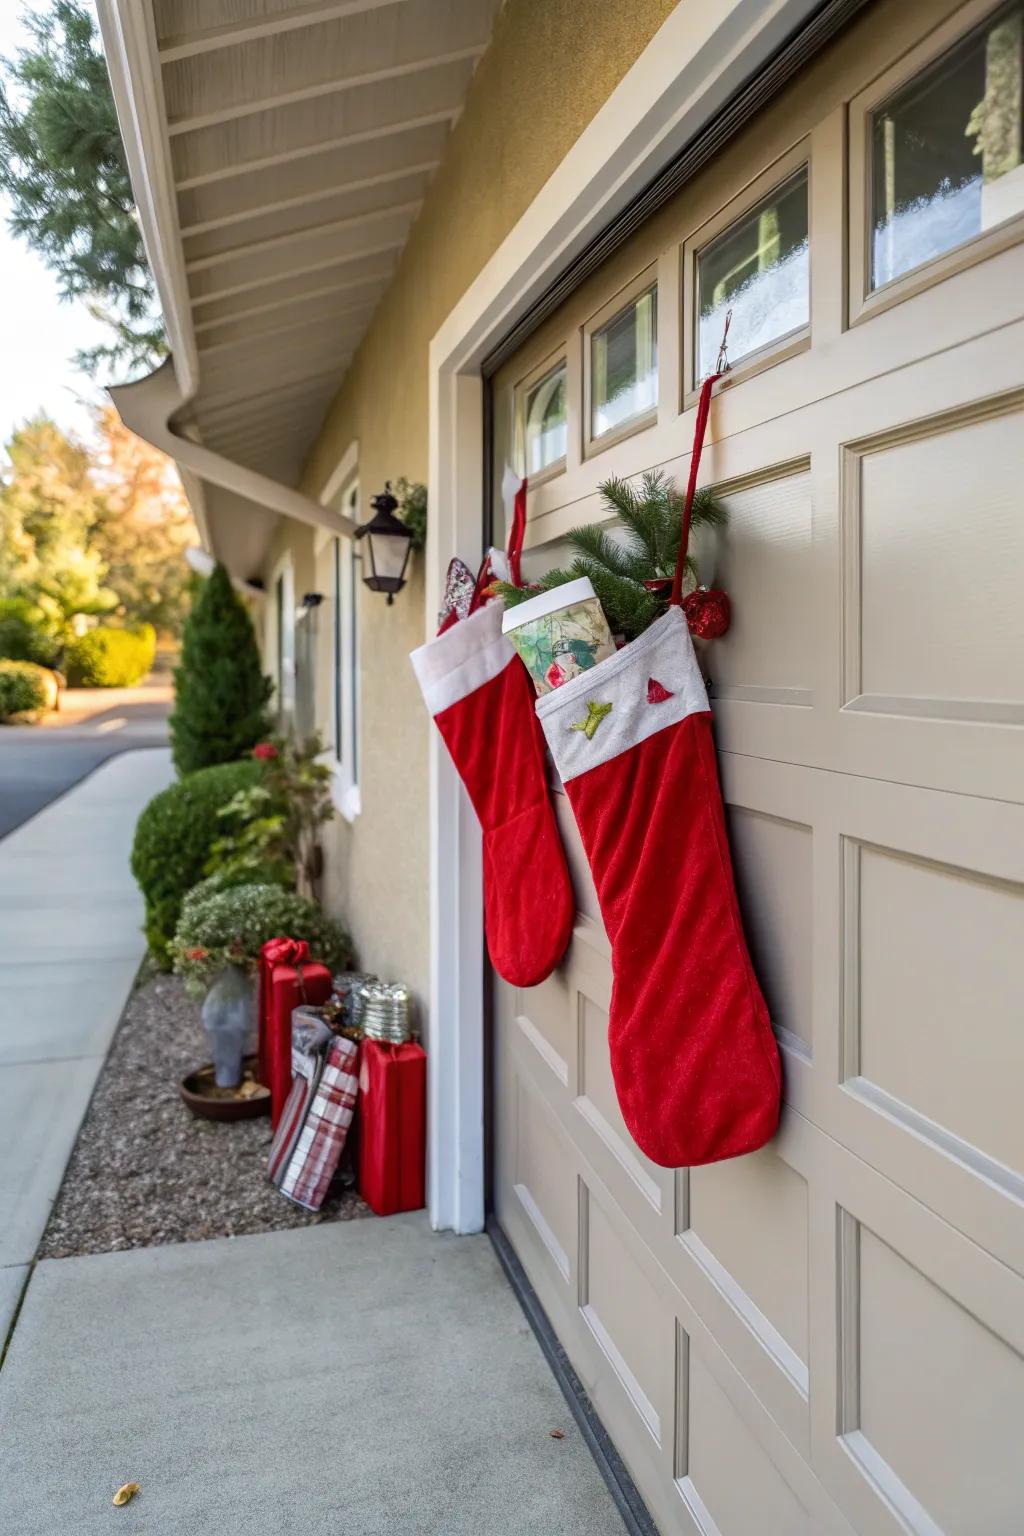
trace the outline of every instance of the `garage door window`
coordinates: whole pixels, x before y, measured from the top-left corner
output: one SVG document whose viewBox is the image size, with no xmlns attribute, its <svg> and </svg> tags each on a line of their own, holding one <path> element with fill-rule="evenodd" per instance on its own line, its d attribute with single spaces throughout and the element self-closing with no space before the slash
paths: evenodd
<svg viewBox="0 0 1024 1536">
<path fill-rule="evenodd" d="M 533 479 L 545 472 L 552 472 L 564 465 L 567 443 L 567 368 L 564 358 L 552 367 L 543 364 L 540 376 L 532 375 L 517 390 L 517 407 L 520 467 L 522 472 Z"/>
<path fill-rule="evenodd" d="M 649 282 L 639 293 L 604 319 L 602 314 L 588 329 L 589 345 L 590 440 L 594 443 L 645 424 L 656 413 L 658 398 L 657 313 L 657 286 Z"/>
<path fill-rule="evenodd" d="M 870 150 L 871 286 L 874 290 L 1024 211 L 1024 168 L 1021 155 L 1023 6 L 1015 5 L 979 28 L 929 68 L 919 73 L 873 112 L 869 121 Z"/>
<path fill-rule="evenodd" d="M 728 355 L 733 365 L 807 328 L 809 321 L 808 167 L 804 167 L 724 230 L 697 254 L 697 297 L 698 313 L 696 374 L 699 379 L 713 371 L 721 342 L 727 313 L 732 310 Z"/>
</svg>

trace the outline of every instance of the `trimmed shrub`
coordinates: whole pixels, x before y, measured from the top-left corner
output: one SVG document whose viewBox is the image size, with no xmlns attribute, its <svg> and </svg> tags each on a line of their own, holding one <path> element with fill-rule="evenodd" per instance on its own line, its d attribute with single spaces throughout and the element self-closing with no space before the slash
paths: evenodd
<svg viewBox="0 0 1024 1536">
<path fill-rule="evenodd" d="M 43 680 L 47 675 L 43 670 L 28 662 L 4 660 L 0 662 L 0 722 L 21 714 L 37 713 L 45 709 L 47 696 Z"/>
<path fill-rule="evenodd" d="M 202 879 L 212 843 L 224 831 L 219 812 L 239 791 L 251 788 L 260 779 L 261 764 L 252 760 L 212 767 L 196 773 L 162 791 L 144 808 L 136 827 L 130 866 L 145 899 L 145 933 L 153 956 L 163 968 L 170 969 L 169 945 L 174 935 L 184 897 Z"/>
<path fill-rule="evenodd" d="M 0 658 L 30 662 L 49 668 L 55 667 L 60 656 L 60 641 L 47 631 L 42 611 L 27 598 L 0 598 Z"/>
<path fill-rule="evenodd" d="M 199 908 L 225 891 L 235 889 L 244 885 L 277 886 L 286 889 L 293 889 L 293 884 L 282 877 L 282 867 L 279 860 L 244 869 L 221 869 L 201 881 L 187 892 L 182 902 L 179 924 L 194 915 Z"/>
<path fill-rule="evenodd" d="M 250 970 L 255 968 L 262 945 L 270 939 L 285 936 L 308 941 L 312 956 L 334 970 L 348 968 L 354 959 L 350 937 L 342 926 L 323 912 L 318 905 L 278 885 L 242 885 L 214 895 L 183 912 L 172 945 L 174 969 L 187 978 L 192 989 L 201 989 L 229 963 Z"/>
<path fill-rule="evenodd" d="M 72 640 L 66 649 L 65 668 L 70 686 L 99 688 L 132 686 L 141 681 L 151 670 L 155 659 L 156 637 L 153 626 L 144 624 L 129 628 L 97 627 Z"/>
<path fill-rule="evenodd" d="M 175 705 L 170 721 L 173 755 L 178 772 L 185 775 L 202 768 L 239 759 L 268 733 L 266 707 L 274 685 L 262 672 L 258 647 L 249 614 L 223 566 L 218 564 L 202 589 L 185 624 L 180 664 L 175 673 Z"/>
</svg>

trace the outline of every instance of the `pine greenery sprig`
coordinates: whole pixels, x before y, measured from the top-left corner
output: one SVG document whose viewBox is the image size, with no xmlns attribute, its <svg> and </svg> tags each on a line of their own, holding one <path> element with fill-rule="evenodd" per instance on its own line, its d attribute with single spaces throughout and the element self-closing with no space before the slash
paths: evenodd
<svg viewBox="0 0 1024 1536">
<path fill-rule="evenodd" d="M 502 582 L 494 588 L 507 607 L 514 607 L 538 594 L 584 576 L 590 578 L 613 632 L 632 640 L 664 612 L 668 598 L 644 585 L 673 577 L 680 544 L 684 497 L 660 470 L 642 474 L 638 483 L 613 477 L 599 486 L 608 514 L 616 516 L 626 532 L 621 539 L 614 538 L 605 527 L 594 524 L 579 526 L 566 536 L 576 555 L 569 567 L 551 570 L 528 586 L 518 587 Z M 692 527 L 720 527 L 726 522 L 727 510 L 708 487 L 695 493 L 691 517 Z M 700 580 L 696 560 L 688 553 L 687 566 L 695 580 Z"/>
</svg>

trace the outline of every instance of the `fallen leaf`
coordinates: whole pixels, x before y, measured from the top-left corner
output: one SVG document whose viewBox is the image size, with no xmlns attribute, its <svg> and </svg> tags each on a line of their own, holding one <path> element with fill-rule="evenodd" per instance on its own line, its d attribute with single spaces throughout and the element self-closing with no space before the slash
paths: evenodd
<svg viewBox="0 0 1024 1536">
<path fill-rule="evenodd" d="M 140 1490 L 140 1484 L 133 1482 L 122 1485 L 113 1496 L 113 1504 L 118 1507 L 126 1505 Z"/>
<path fill-rule="evenodd" d="M 564 1439 L 565 1437 L 563 1430 L 557 1429 L 549 1430 L 549 1437 L 556 1439 Z"/>
</svg>

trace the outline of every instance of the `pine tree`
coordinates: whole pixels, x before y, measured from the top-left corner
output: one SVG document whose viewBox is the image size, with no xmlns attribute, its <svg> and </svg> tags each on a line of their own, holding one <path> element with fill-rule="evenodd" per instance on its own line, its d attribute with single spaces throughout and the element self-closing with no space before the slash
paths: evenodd
<svg viewBox="0 0 1024 1536">
<path fill-rule="evenodd" d="M 613 477 L 599 486 L 609 516 L 617 517 L 625 533 L 618 539 L 601 524 L 582 525 L 567 534 L 567 541 L 577 554 L 569 567 L 551 570 L 534 583 L 520 588 L 500 582 L 495 588 L 507 607 L 516 605 L 537 594 L 584 576 L 590 579 L 613 632 L 632 640 L 665 611 L 668 597 L 667 587 L 673 577 L 679 550 L 684 498 L 660 470 L 643 474 L 638 484 Z M 691 514 L 692 528 L 721 526 L 726 520 L 725 508 L 708 488 L 696 491 Z M 694 580 L 699 580 L 697 564 L 691 553 L 685 562 Z"/>
<path fill-rule="evenodd" d="M 181 661 L 175 673 L 175 706 L 170 722 L 174 763 L 182 776 L 203 767 L 238 760 L 266 734 L 269 727 L 266 710 L 273 684 L 262 672 L 258 648 L 250 617 L 223 566 L 218 564 L 204 585 L 185 625 Z"/>
<path fill-rule="evenodd" d="M 25 10 L 25 23 L 33 43 L 3 65 L 7 83 L 0 83 L 0 188 L 11 200 L 10 229 L 38 252 L 56 275 L 64 297 L 83 300 L 114 332 L 112 343 L 79 354 L 77 361 L 91 373 L 104 363 L 126 364 L 131 371 L 150 367 L 167 351 L 153 282 L 147 263 L 107 71 L 92 16 L 80 0 L 52 0 L 48 10 Z"/>
</svg>

